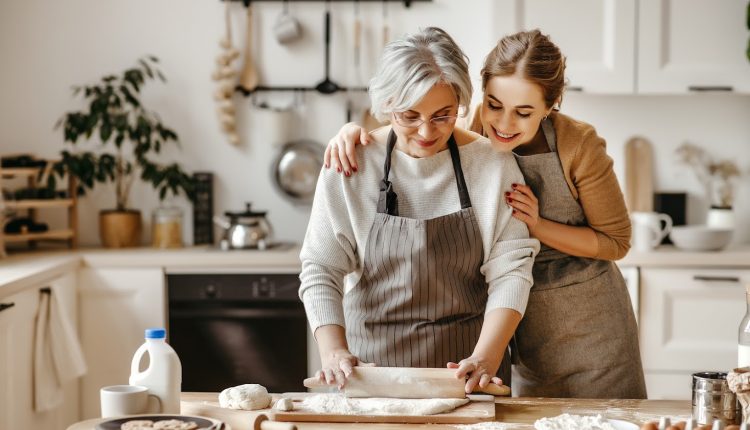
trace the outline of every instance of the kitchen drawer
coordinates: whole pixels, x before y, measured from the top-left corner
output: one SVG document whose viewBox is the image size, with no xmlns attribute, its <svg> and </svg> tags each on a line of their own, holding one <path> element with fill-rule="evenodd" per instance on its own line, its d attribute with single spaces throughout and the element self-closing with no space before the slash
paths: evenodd
<svg viewBox="0 0 750 430">
<path fill-rule="evenodd" d="M 727 371 L 736 366 L 738 329 L 746 309 L 744 283 L 750 281 L 750 270 L 717 270 L 641 268 L 640 319 L 640 340 L 644 369 L 648 371 L 674 371 L 719 370 Z"/>
</svg>

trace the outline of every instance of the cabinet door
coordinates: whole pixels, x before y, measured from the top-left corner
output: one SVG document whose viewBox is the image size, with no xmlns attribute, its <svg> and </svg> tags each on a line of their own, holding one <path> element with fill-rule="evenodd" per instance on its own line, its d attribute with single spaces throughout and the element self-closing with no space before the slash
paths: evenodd
<svg viewBox="0 0 750 430">
<path fill-rule="evenodd" d="M 6 298 L 0 299 L 0 303 L 14 303 L 13 307 L 0 312 L 0 429 L 62 429 L 79 420 L 78 380 L 72 380 L 63 387 L 63 403 L 54 410 L 42 412 L 34 412 L 34 385 L 33 373 L 35 328 L 40 299 L 40 287 L 51 287 L 69 317 L 75 322 L 75 274 L 71 273 L 23 291 Z"/>
<path fill-rule="evenodd" d="M 569 89 L 593 93 L 633 93 L 635 89 L 635 7 L 635 0 L 502 0 L 496 2 L 494 12 L 498 38 L 513 32 L 538 28 L 555 42 L 567 58 L 566 65 L 566 74 L 569 79 Z"/>
<path fill-rule="evenodd" d="M 726 371 L 735 367 L 737 363 L 737 350 L 738 328 L 746 309 L 744 289 L 741 280 L 750 280 L 750 270 L 706 270 L 641 268 L 641 272 L 640 339 L 644 370 L 670 373 L 719 370 Z"/>
<path fill-rule="evenodd" d="M 88 363 L 88 372 L 81 385 L 82 420 L 100 416 L 99 390 L 104 386 L 128 383 L 131 360 L 135 351 L 144 341 L 144 329 L 151 327 L 166 327 L 165 287 L 163 270 L 159 268 L 85 268 L 80 271 L 79 300 L 81 337 L 85 356 Z"/>
<path fill-rule="evenodd" d="M 750 93 L 750 63 L 745 53 L 748 42 L 748 32 L 746 21 L 747 0 L 723 0 L 719 1 L 701 0 L 639 0 L 639 12 L 638 16 L 639 34 L 638 42 L 639 60 L 638 93 L 684 93 L 706 89 L 731 89 L 737 92 Z"/>
</svg>

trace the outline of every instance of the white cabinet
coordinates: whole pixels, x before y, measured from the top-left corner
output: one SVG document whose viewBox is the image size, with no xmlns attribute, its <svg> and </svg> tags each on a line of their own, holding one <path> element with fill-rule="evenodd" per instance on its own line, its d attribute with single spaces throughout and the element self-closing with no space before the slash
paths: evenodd
<svg viewBox="0 0 750 430">
<path fill-rule="evenodd" d="M 538 28 L 555 42 L 567 58 L 566 69 L 570 89 L 594 93 L 633 93 L 635 89 L 635 22 L 636 0 L 500 0 L 495 3 L 496 30 L 495 35 L 498 39 L 504 35 L 523 30 Z"/>
<path fill-rule="evenodd" d="M 750 270 L 641 268 L 640 321 L 640 342 L 649 398 L 658 399 L 691 399 L 691 374 L 700 371 L 728 371 L 735 367 L 737 362 L 737 336 L 739 324 L 746 311 L 745 291 L 742 283 L 750 280 Z"/>
<path fill-rule="evenodd" d="M 144 329 L 151 327 L 166 327 L 166 309 L 164 273 L 161 268 L 97 268 L 85 267 L 80 272 L 79 298 L 81 338 L 85 356 L 89 365 L 89 370 L 81 385 L 82 419 L 100 416 L 99 399 L 99 391 L 101 387 L 109 385 L 128 384 L 131 359 L 136 350 L 144 341 Z"/>
<path fill-rule="evenodd" d="M 684 93 L 703 90 L 731 90 L 743 93 L 750 93 L 750 61 L 745 54 L 748 42 L 747 15 L 748 1 L 744 0 L 641 0 L 639 4 L 638 23 L 639 32 L 638 45 L 639 59 L 638 63 L 639 73 L 638 92 L 643 93 Z"/>
<path fill-rule="evenodd" d="M 567 72 L 570 89 L 592 93 L 615 94 L 676 94 L 705 90 L 730 90 L 750 94 L 750 63 L 745 54 L 748 37 L 745 21 L 747 0 L 723 0 L 718 2 L 707 0 L 506 0 L 496 1 L 493 13 L 496 39 L 517 31 L 537 28 L 549 35 L 567 57 Z"/>
<path fill-rule="evenodd" d="M 0 298 L 0 303 L 14 305 L 0 312 L 0 429 L 62 429 L 79 420 L 78 380 L 69 381 L 63 388 L 63 403 L 54 410 L 35 413 L 33 403 L 33 372 L 35 325 L 40 299 L 40 288 L 50 287 L 69 317 L 75 322 L 76 309 L 75 292 L 76 276 L 74 272 L 55 278 L 7 297 Z"/>
</svg>

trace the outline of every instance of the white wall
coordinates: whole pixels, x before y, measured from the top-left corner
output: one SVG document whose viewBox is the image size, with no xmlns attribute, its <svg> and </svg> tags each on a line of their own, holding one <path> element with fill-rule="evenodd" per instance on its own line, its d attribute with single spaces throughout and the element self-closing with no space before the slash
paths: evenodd
<svg viewBox="0 0 750 430">
<path fill-rule="evenodd" d="M 217 0 L 68 0 L 64 2 L 26 1 L 0 1 L 0 52 L 3 62 L 0 72 L 0 153 L 30 152 L 53 158 L 62 147 L 62 132 L 52 127 L 62 114 L 81 105 L 71 97 L 70 85 L 92 82 L 107 73 L 117 73 L 146 53 L 159 56 L 169 83 L 149 85 L 143 102 L 161 115 L 165 123 L 177 131 L 182 143 L 182 151 L 168 151 L 166 158 L 178 160 L 189 170 L 213 171 L 216 176 L 215 211 L 242 209 L 244 201 L 252 201 L 257 209 L 266 209 L 280 239 L 301 241 L 307 223 L 308 209 L 290 204 L 277 194 L 270 183 L 270 166 L 280 142 L 288 138 L 309 137 L 324 143 L 345 120 L 345 94 L 326 96 L 313 93 L 306 95 L 304 108 L 282 128 L 271 112 L 251 108 L 250 100 L 236 95 L 242 144 L 233 148 L 219 130 L 213 98 L 214 83 L 210 79 L 223 33 L 224 3 Z M 673 149 L 686 140 L 715 150 L 718 157 L 735 157 L 746 172 L 750 164 L 750 97 L 734 95 L 695 95 L 679 97 L 595 96 L 572 94 L 565 99 L 563 111 L 595 125 L 607 140 L 621 180 L 623 144 L 633 134 L 645 135 L 654 143 L 657 169 L 657 189 L 684 190 L 700 194 L 700 185 L 688 171 L 677 168 L 672 161 Z M 302 22 L 306 38 L 285 48 L 271 37 L 273 24 L 282 4 L 262 2 L 254 4 L 254 55 L 264 85 L 314 85 L 323 78 L 323 2 L 291 3 L 291 10 Z M 395 3 L 388 6 L 390 31 L 393 36 L 427 25 L 440 25 L 453 35 L 471 58 L 474 77 L 492 43 L 490 5 L 492 0 L 436 0 L 430 3 L 416 3 L 408 10 Z M 361 85 L 352 68 L 352 42 L 353 2 L 333 4 L 332 79 L 339 83 Z M 96 216 L 99 209 L 113 207 L 114 199 L 107 187 L 100 187 L 80 204 L 81 241 L 85 244 L 97 244 Z M 362 75 L 369 75 L 380 47 L 381 5 L 361 4 L 365 33 Z M 745 178 L 737 198 L 741 230 L 738 241 L 749 241 L 750 186 Z M 159 202 L 150 187 L 136 186 L 130 202 L 148 215 Z M 233 3 L 231 9 L 235 45 L 243 47 L 245 14 L 241 4 Z M 277 106 L 287 104 L 289 96 L 264 94 L 259 98 Z M 690 222 L 702 222 L 703 208 L 697 203 L 690 213 Z M 366 100 L 360 95 L 354 96 L 360 107 Z M 176 203 L 189 208 L 183 198 Z"/>
</svg>

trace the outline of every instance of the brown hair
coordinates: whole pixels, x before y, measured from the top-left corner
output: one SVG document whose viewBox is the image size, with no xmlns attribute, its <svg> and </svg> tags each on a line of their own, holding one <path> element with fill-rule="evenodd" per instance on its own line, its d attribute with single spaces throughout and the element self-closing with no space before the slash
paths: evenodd
<svg viewBox="0 0 750 430">
<path fill-rule="evenodd" d="M 552 42 L 548 36 L 536 29 L 529 31 L 524 31 L 503 37 L 486 57 L 484 65 L 481 71 L 483 91 L 488 82 L 493 76 L 510 76 L 518 72 L 524 78 L 541 87 L 547 108 L 552 107 L 562 94 L 565 83 L 564 71 L 565 67 L 565 59 L 557 45 Z"/>
</svg>

